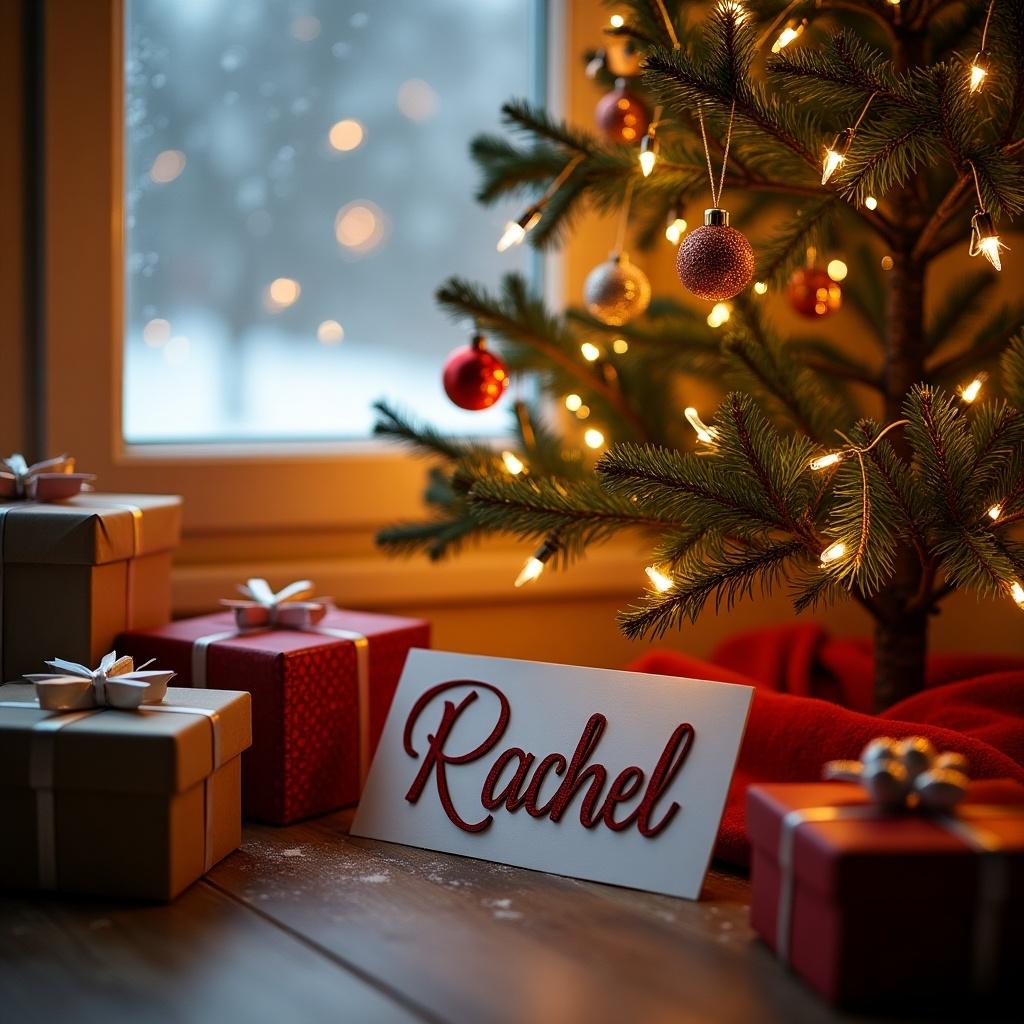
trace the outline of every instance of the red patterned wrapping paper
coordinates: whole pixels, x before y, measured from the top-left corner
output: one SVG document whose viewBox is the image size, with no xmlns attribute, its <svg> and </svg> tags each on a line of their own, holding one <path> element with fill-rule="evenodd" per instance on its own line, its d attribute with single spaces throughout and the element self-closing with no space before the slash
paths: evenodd
<svg viewBox="0 0 1024 1024">
<path fill-rule="evenodd" d="M 357 644 L 320 633 L 285 629 L 256 630 L 212 643 L 207 650 L 207 687 L 242 690 L 252 693 L 253 745 L 242 757 L 243 811 L 246 818 L 282 825 L 354 803 L 360 792 L 360 719 Z M 369 759 L 378 742 L 409 649 L 430 646 L 429 624 L 420 620 L 332 609 L 318 626 L 363 634 L 369 643 L 368 695 Z M 156 657 L 160 665 L 176 671 L 176 685 L 192 686 L 192 649 L 197 638 L 235 630 L 234 615 L 226 612 L 177 621 L 156 629 L 123 633 L 117 640 L 117 652 L 131 655 L 138 661 Z"/>
<path fill-rule="evenodd" d="M 1019 955 L 1024 946 L 1024 788 L 1014 781 L 973 782 L 958 812 L 995 841 L 1000 850 L 1001 897 L 993 910 L 992 950 L 985 963 L 976 959 L 982 879 L 981 853 L 954 832 L 922 814 L 887 815 L 880 811 L 863 818 L 797 824 L 793 833 L 788 961 L 791 968 L 830 1001 L 850 1005 L 899 1000 L 965 998 L 987 987 L 1002 992 L 1019 974 Z M 848 783 L 753 785 L 748 792 L 747 826 L 753 850 L 751 924 L 766 942 L 778 954 L 780 915 L 785 898 L 784 869 L 780 862 L 780 845 L 786 816 L 810 808 L 868 806 L 863 789 Z M 983 807 L 996 809 L 991 818 L 974 814 Z M 1003 818 L 1001 806 L 1017 816 Z"/>
</svg>

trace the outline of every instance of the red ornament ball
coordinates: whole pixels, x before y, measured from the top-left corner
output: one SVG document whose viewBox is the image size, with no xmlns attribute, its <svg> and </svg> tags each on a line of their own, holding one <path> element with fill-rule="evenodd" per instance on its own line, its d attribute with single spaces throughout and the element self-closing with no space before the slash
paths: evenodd
<svg viewBox="0 0 1024 1024">
<path fill-rule="evenodd" d="M 478 411 L 488 408 L 498 401 L 509 384 L 508 370 L 503 361 L 487 349 L 484 338 L 478 334 L 470 344 L 451 351 L 445 363 L 443 373 L 443 386 L 448 397 L 457 406 L 465 410 Z"/>
<path fill-rule="evenodd" d="M 614 89 L 600 98 L 595 111 L 597 125 L 608 141 L 622 143 L 636 143 L 647 133 L 650 121 L 650 115 L 642 100 L 626 88 L 625 81 L 619 78 Z"/>
<path fill-rule="evenodd" d="M 841 307 L 841 288 L 828 274 L 824 268 L 811 266 L 797 269 L 789 280 L 787 294 L 791 307 L 802 316 L 813 319 L 824 317 Z"/>
<path fill-rule="evenodd" d="M 676 269 L 682 284 L 692 293 L 700 298 L 717 302 L 732 298 L 745 288 L 753 276 L 755 262 L 752 247 L 744 234 L 726 224 L 706 223 L 688 235 L 678 249 L 676 256 Z"/>
</svg>

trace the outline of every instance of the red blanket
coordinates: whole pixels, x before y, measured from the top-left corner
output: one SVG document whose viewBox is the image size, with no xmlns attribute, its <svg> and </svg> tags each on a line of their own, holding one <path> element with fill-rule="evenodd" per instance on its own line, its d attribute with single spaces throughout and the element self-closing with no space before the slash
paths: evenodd
<svg viewBox="0 0 1024 1024">
<path fill-rule="evenodd" d="M 875 736 L 927 735 L 939 750 L 961 751 L 968 759 L 973 778 L 1009 777 L 1024 783 L 1024 659 L 1006 656 L 936 655 L 929 662 L 927 690 L 900 702 L 881 715 L 872 715 L 872 653 L 868 642 L 837 639 L 811 624 L 761 630 L 731 638 L 719 647 L 709 663 L 670 651 L 655 651 L 630 664 L 631 670 L 749 684 L 757 688 L 714 855 L 743 866 L 750 858 L 744 816 L 746 790 L 750 783 L 818 780 L 825 760 L 857 757 L 865 744 Z"/>
</svg>

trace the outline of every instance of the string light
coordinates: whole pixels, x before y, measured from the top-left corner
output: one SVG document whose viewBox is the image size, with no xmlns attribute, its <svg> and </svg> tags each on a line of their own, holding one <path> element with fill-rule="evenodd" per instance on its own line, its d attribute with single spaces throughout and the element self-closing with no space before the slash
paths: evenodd
<svg viewBox="0 0 1024 1024">
<path fill-rule="evenodd" d="M 981 192 L 976 166 L 973 161 L 967 161 L 971 168 L 978 204 L 971 222 L 971 235 L 968 254 L 972 257 L 982 253 L 997 271 L 1001 271 L 1000 250 L 1009 249 L 1000 239 L 991 216 L 986 210 Z"/>
<path fill-rule="evenodd" d="M 583 342 L 580 347 L 580 352 L 584 359 L 589 362 L 594 362 L 601 356 L 601 351 L 597 346 L 590 342 Z"/>
<path fill-rule="evenodd" d="M 639 161 L 642 173 L 644 178 L 649 177 L 655 167 L 660 149 L 660 142 L 656 136 L 656 132 L 663 108 L 659 105 L 655 108 L 654 115 L 641 142 Z"/>
<path fill-rule="evenodd" d="M 612 347 L 615 354 L 622 355 L 626 354 L 629 349 L 628 341 L 624 338 L 616 338 L 613 342 Z"/>
<path fill-rule="evenodd" d="M 496 246 L 498 252 L 503 252 L 510 248 L 523 242 L 527 234 L 541 219 L 545 207 L 552 197 L 565 182 L 574 170 L 584 158 L 584 154 L 580 153 L 573 157 L 553 180 L 539 200 L 533 204 L 516 220 L 506 222 L 503 233 Z"/>
<path fill-rule="evenodd" d="M 958 394 L 962 402 L 969 405 L 973 403 L 979 396 L 987 379 L 987 373 L 981 372 L 968 383 L 958 388 Z"/>
<path fill-rule="evenodd" d="M 1018 607 L 1024 608 L 1024 588 L 1019 581 L 1013 581 L 1010 587 L 1011 596 Z"/>
<path fill-rule="evenodd" d="M 687 407 L 684 411 L 684 416 L 688 422 L 695 431 L 700 442 L 710 445 L 717 445 L 718 430 L 705 424 L 700 418 L 696 408 L 692 407 Z"/>
<path fill-rule="evenodd" d="M 972 218 L 971 239 L 969 247 L 969 256 L 975 256 L 982 253 L 989 262 L 997 271 L 1001 271 L 1001 263 L 1000 250 L 1009 249 L 1001 240 L 996 230 L 991 216 L 987 211 L 978 208 Z"/>
<path fill-rule="evenodd" d="M 546 564 L 558 550 L 559 545 L 556 537 L 550 536 L 544 540 L 543 544 L 527 559 L 514 582 L 514 586 L 518 588 L 539 578 L 543 572 Z"/>
<path fill-rule="evenodd" d="M 710 327 L 717 328 L 725 324 L 730 319 L 732 307 L 728 302 L 719 302 L 713 306 L 707 317 L 707 322 Z"/>
<path fill-rule="evenodd" d="M 813 471 L 820 471 L 839 464 L 844 460 L 845 456 L 843 452 L 838 451 L 834 451 L 814 458 L 809 462 L 809 469 Z"/>
<path fill-rule="evenodd" d="M 994 521 L 998 521 L 998 520 L 1002 514 L 1002 506 L 999 504 L 995 504 L 988 509 L 987 512 L 988 517 Z"/>
<path fill-rule="evenodd" d="M 597 449 L 603 446 L 605 441 L 603 433 L 595 428 L 588 428 L 584 434 L 584 441 L 587 446 L 592 449 Z"/>
<path fill-rule="evenodd" d="M 824 549 L 820 555 L 820 565 L 827 566 L 844 557 L 846 553 L 846 546 L 844 542 L 840 541 L 835 541 Z"/>
<path fill-rule="evenodd" d="M 526 468 L 525 463 L 511 451 L 506 450 L 501 453 L 501 457 L 505 467 L 510 475 L 517 476 L 523 473 Z"/>
<path fill-rule="evenodd" d="M 980 43 L 980 48 L 970 65 L 969 74 L 969 89 L 972 94 L 981 90 L 988 76 L 990 68 L 990 56 L 986 48 L 987 34 L 995 0 L 990 0 L 987 10 Z"/>
<path fill-rule="evenodd" d="M 644 570 L 653 588 L 659 593 L 664 593 L 671 589 L 674 585 L 673 580 L 654 566 L 647 566 Z"/>
<path fill-rule="evenodd" d="M 667 223 L 665 230 L 665 237 L 672 245 L 678 245 L 686 231 L 687 223 L 683 214 L 683 207 L 681 203 L 677 203 L 669 211 Z"/>
<path fill-rule="evenodd" d="M 590 408 L 586 404 L 582 405 L 576 410 L 575 414 L 578 419 L 584 420 L 590 417 Z"/>
<path fill-rule="evenodd" d="M 564 402 L 566 409 L 571 412 L 575 412 L 580 409 L 583 403 L 581 396 L 575 393 L 571 393 L 565 397 Z"/>
<path fill-rule="evenodd" d="M 856 132 L 864 118 L 876 94 L 872 93 L 868 98 L 861 110 L 853 126 L 842 130 L 836 136 L 831 145 L 827 147 L 823 163 L 822 185 L 826 185 L 837 169 L 843 165 L 852 144 Z"/>
<path fill-rule="evenodd" d="M 513 246 L 521 244 L 529 231 L 540 221 L 542 214 L 540 204 L 535 204 L 527 209 L 518 220 L 507 222 L 503 233 L 496 246 L 497 252 L 504 252 Z"/>
<path fill-rule="evenodd" d="M 859 447 L 851 443 L 846 435 L 836 431 L 849 444 L 846 449 L 831 451 L 813 458 L 808 462 L 808 468 L 813 472 L 821 471 L 840 464 L 850 455 L 861 456 L 871 451 L 890 431 L 907 424 L 908 420 L 896 420 L 879 432 L 869 444 L 863 447 Z"/>
<path fill-rule="evenodd" d="M 839 259 L 833 259 L 828 264 L 826 270 L 829 277 L 836 282 L 842 282 L 848 275 L 848 268 L 846 263 Z"/>
<path fill-rule="evenodd" d="M 868 195 L 865 199 L 864 205 L 868 210 L 873 211 L 877 208 L 878 204 L 878 200 L 873 196 Z"/>
<path fill-rule="evenodd" d="M 619 29 L 625 26 L 625 20 L 623 16 L 619 14 L 613 14 L 610 18 L 610 26 L 615 29 Z"/>
<path fill-rule="evenodd" d="M 763 281 L 756 281 L 753 286 L 753 291 L 758 295 L 763 295 L 767 293 L 768 289 L 767 283 Z"/>
<path fill-rule="evenodd" d="M 799 37 L 803 32 L 808 23 L 807 18 L 796 19 L 792 18 L 787 21 L 773 45 L 771 49 L 771 53 L 776 54 L 786 47 Z"/>
</svg>

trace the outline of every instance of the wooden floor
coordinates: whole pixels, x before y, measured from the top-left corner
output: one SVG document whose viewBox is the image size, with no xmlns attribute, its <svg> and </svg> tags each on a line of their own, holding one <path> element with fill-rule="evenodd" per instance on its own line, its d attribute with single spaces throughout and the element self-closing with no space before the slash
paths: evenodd
<svg viewBox="0 0 1024 1024">
<path fill-rule="evenodd" d="M 247 827 L 243 848 L 168 906 L 113 906 L 100 902 L 30 897 L 0 898 L 0 1022 L 62 1022 L 222 1024 L 439 1021 L 518 1024 L 626 1022 L 786 1022 L 852 1020 L 829 1010 L 776 962 L 747 926 L 748 882 L 712 871 L 700 902 L 678 900 L 347 836 L 350 812 L 289 828 Z"/>
</svg>

